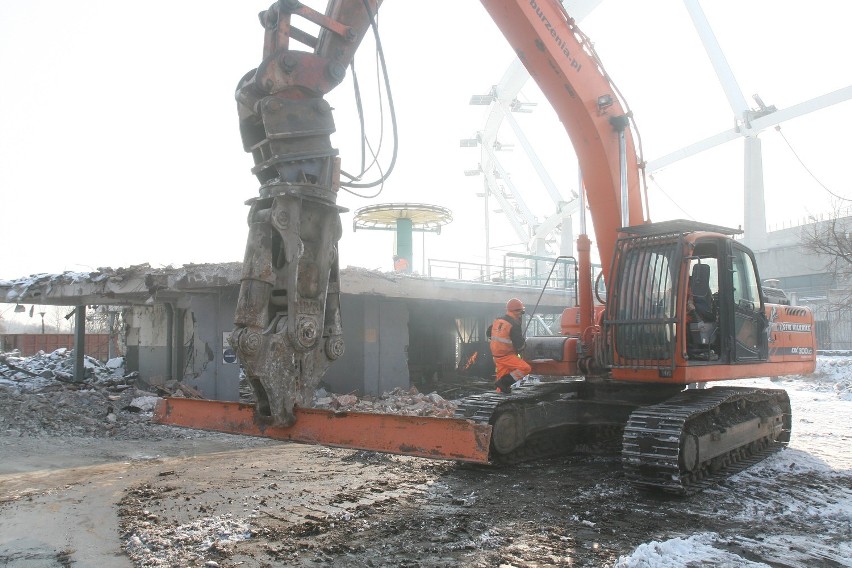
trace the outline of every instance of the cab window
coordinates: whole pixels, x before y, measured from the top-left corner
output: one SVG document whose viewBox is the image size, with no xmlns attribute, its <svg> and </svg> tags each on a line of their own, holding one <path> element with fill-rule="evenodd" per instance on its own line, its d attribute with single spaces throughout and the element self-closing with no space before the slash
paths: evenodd
<svg viewBox="0 0 852 568">
<path fill-rule="evenodd" d="M 734 304 L 741 308 L 748 308 L 753 311 L 758 311 L 761 307 L 757 277 L 751 257 L 745 251 L 734 248 L 732 256 L 733 296 Z"/>
</svg>

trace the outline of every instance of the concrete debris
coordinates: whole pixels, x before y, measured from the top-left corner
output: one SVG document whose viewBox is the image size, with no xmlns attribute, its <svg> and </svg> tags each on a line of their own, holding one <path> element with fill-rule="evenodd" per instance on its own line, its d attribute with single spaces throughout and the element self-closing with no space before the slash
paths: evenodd
<svg viewBox="0 0 852 568">
<path fill-rule="evenodd" d="M 137 409 L 141 412 L 153 412 L 155 406 L 157 402 L 161 398 L 154 396 L 140 396 L 142 397 L 137 397 L 132 400 L 129 405 L 130 406 Z"/>
<path fill-rule="evenodd" d="M 117 358 L 104 363 L 90 357 L 85 357 L 85 378 L 79 382 L 74 380 L 74 351 L 63 348 L 49 353 L 40 352 L 32 357 L 22 357 L 17 353 L 0 353 L 0 432 L 17 436 L 34 436 L 113 437 L 119 439 L 141 439 L 153 436 L 164 438 L 185 437 L 187 431 L 151 423 L 152 410 L 161 396 L 201 398 L 201 394 L 190 386 L 176 381 L 168 381 L 161 385 L 148 384 L 136 373 L 125 373 L 124 358 Z M 399 414 L 412 416 L 453 417 L 456 404 L 436 393 L 424 394 L 413 387 L 409 389 L 398 388 L 377 397 L 329 393 L 323 389 L 317 390 L 316 407 L 344 411 Z"/>
<path fill-rule="evenodd" d="M 165 528 L 160 526 L 158 517 L 146 511 L 142 512 L 146 518 L 126 541 L 125 549 L 129 557 L 140 566 L 177 566 L 183 562 L 176 562 L 176 542 L 190 553 L 179 560 L 187 560 L 186 556 L 192 557 L 192 566 L 217 567 L 221 565 L 213 560 L 204 561 L 204 557 L 208 555 L 229 557 L 236 543 L 252 538 L 252 531 L 247 522 L 233 518 L 230 513 L 213 517 L 201 517 L 183 525 Z M 125 499 L 122 504 L 126 508 L 132 508 L 133 493 L 145 490 L 145 486 L 130 492 L 130 497 Z"/>
<path fill-rule="evenodd" d="M 21 357 L 17 352 L 7 353 L 0 353 L 0 381 L 4 378 L 22 382 L 22 388 L 39 388 L 53 379 L 65 382 L 74 382 L 74 362 L 73 351 L 66 348 L 60 348 L 48 354 L 42 351 L 32 357 Z M 112 359 L 105 364 L 98 360 L 88 356 L 84 356 L 83 364 L 86 381 L 101 383 L 111 381 L 124 375 L 124 361 L 122 357 Z M 28 379 L 36 376 L 47 380 L 46 382 L 34 383 Z"/>
<path fill-rule="evenodd" d="M 167 438 L 182 437 L 181 431 L 150 423 L 152 410 L 160 396 L 194 396 L 183 392 L 179 385 L 170 384 L 154 387 L 141 380 L 137 373 L 126 374 L 123 357 L 103 363 L 91 357 L 85 357 L 85 376 L 81 382 L 74 379 L 74 351 L 62 348 L 49 353 L 40 352 L 32 357 L 22 357 L 17 353 L 0 353 L 0 432 L 15 436 L 33 436 L 114 437 L 120 439 L 140 439 L 149 437 L 153 434 Z"/>
<path fill-rule="evenodd" d="M 343 412 L 358 412 L 452 418 L 458 403 L 444 398 L 436 392 L 428 394 L 420 393 L 415 386 L 408 389 L 398 387 L 379 396 L 366 396 L 360 397 L 353 394 L 332 393 L 323 388 L 316 389 L 313 408 L 328 409 Z M 255 398 L 250 386 L 243 373 L 240 384 L 240 402 L 247 404 L 254 404 Z"/>
<path fill-rule="evenodd" d="M 360 398 L 351 394 L 331 394 L 322 389 L 318 390 L 314 407 L 345 411 L 392 414 L 414 416 L 424 416 L 449 418 L 453 417 L 457 405 L 452 401 L 445 399 L 435 392 L 428 394 L 420 393 L 414 386 L 409 389 L 397 388 L 378 397 L 366 396 Z"/>
</svg>

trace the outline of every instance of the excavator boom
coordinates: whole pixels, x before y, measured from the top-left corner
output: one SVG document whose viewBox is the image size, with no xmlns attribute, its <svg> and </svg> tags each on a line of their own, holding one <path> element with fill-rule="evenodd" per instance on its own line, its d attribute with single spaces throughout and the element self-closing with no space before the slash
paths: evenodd
<svg viewBox="0 0 852 568">
<path fill-rule="evenodd" d="M 262 63 L 239 82 L 236 95 L 244 148 L 255 158 L 253 172 L 261 183 L 258 197 L 249 201 L 249 230 L 232 342 L 256 396 L 258 416 L 278 426 L 289 426 L 295 421 L 294 407 L 310 407 L 317 384 L 329 365 L 344 353 L 340 312 L 337 243 L 342 233 L 336 198 L 340 183 L 340 163 L 329 137 L 335 130 L 331 108 L 322 96 L 341 82 L 364 34 L 374 23 L 379 1 L 331 1 L 322 15 L 294 0 L 281 0 L 259 15 L 265 34 Z M 608 271 L 619 225 L 643 223 L 638 162 L 629 125 L 630 116 L 603 70 L 591 44 L 557 0 L 481 0 L 484 6 L 555 108 L 575 147 L 581 161 L 605 277 Z M 296 27 L 299 16 L 321 27 L 316 38 Z M 312 51 L 291 49 L 291 39 L 307 45 Z M 611 211 L 623 211 L 614 218 Z"/>
</svg>

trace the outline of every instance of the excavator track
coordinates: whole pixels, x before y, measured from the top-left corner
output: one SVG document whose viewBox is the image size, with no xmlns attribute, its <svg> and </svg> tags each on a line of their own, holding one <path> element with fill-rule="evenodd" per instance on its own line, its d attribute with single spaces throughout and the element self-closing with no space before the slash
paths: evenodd
<svg viewBox="0 0 852 568">
<path fill-rule="evenodd" d="M 459 401 L 454 418 L 466 419 L 478 424 L 493 426 L 489 461 L 493 464 L 507 465 L 559 455 L 578 450 L 588 453 L 609 452 L 616 453 L 620 450 L 623 427 L 623 421 L 582 424 L 564 424 L 549 428 L 543 428 L 528 432 L 516 417 L 528 413 L 532 409 L 549 408 L 554 413 L 567 402 L 580 402 L 578 390 L 584 383 L 580 380 L 564 380 L 544 383 L 526 383 L 514 388 L 509 395 L 493 392 L 469 396 Z"/>
<path fill-rule="evenodd" d="M 704 390 L 687 390 L 661 403 L 639 408 L 632 413 L 626 425 L 623 438 L 622 463 L 626 478 L 635 486 L 682 495 L 694 493 L 750 466 L 785 446 L 790 439 L 791 415 L 789 397 L 784 390 L 729 387 L 717 387 Z"/>
</svg>

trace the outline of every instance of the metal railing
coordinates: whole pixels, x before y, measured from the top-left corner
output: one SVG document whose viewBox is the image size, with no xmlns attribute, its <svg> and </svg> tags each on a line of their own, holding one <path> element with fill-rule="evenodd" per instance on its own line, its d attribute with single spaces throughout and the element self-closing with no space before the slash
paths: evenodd
<svg viewBox="0 0 852 568">
<path fill-rule="evenodd" d="M 432 277 L 513 286 L 546 287 L 563 290 L 577 290 L 577 267 L 576 260 L 572 258 L 555 259 L 551 257 L 546 257 L 513 253 L 506 253 L 502 266 L 488 265 L 470 262 L 435 259 L 428 259 L 428 276 Z M 552 268 L 554 274 L 547 280 Z"/>
</svg>

